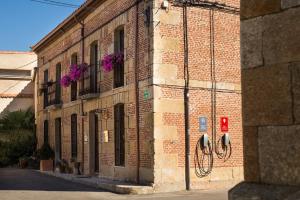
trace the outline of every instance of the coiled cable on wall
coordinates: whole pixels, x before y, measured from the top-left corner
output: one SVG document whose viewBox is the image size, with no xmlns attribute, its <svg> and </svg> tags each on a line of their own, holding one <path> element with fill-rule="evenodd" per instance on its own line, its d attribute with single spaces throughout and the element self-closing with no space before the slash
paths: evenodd
<svg viewBox="0 0 300 200">
<path fill-rule="evenodd" d="M 224 141 L 224 135 L 223 137 L 219 139 L 215 147 L 215 151 L 217 156 L 219 159 L 223 159 L 225 163 L 229 158 L 230 158 L 232 153 L 232 148 L 230 140 L 228 144 L 229 145 L 225 145 L 223 139 Z M 223 151 L 221 152 L 220 153 L 220 148 Z"/>
<path fill-rule="evenodd" d="M 207 146 L 204 146 L 203 143 L 203 137 L 199 139 L 196 146 L 194 159 L 195 167 L 195 174 L 200 178 L 204 177 L 210 174 L 213 168 L 213 150 L 210 142 L 208 140 Z M 207 160 L 207 164 L 205 167 L 205 160 Z"/>
</svg>

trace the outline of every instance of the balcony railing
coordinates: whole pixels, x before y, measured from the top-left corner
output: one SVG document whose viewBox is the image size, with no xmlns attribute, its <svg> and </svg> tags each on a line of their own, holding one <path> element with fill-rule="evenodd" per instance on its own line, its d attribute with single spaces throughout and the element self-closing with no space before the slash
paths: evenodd
<svg viewBox="0 0 300 200">
<path fill-rule="evenodd" d="M 99 81 L 100 71 L 98 65 L 90 65 L 84 73 L 82 78 L 80 80 L 80 88 L 79 95 L 82 96 L 95 94 L 99 94 L 100 92 Z"/>
<path fill-rule="evenodd" d="M 59 82 L 53 82 L 52 84 L 48 86 L 48 106 L 55 105 L 60 105 L 62 103 L 61 100 L 61 87 Z"/>
</svg>

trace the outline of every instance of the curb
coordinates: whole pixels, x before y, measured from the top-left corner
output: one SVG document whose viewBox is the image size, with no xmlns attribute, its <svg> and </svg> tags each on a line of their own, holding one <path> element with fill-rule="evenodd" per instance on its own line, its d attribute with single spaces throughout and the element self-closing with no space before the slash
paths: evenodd
<svg viewBox="0 0 300 200">
<path fill-rule="evenodd" d="M 72 175 L 67 175 L 51 172 L 47 172 L 39 171 L 37 172 L 51 176 L 69 181 L 76 183 L 82 184 L 88 186 L 94 187 L 98 189 L 101 189 L 120 194 L 129 194 L 133 195 L 144 194 L 151 194 L 155 193 L 153 187 L 149 186 L 135 185 L 126 184 L 126 183 L 123 184 L 119 182 L 109 181 L 109 183 L 103 182 L 105 181 L 99 182 L 101 181 L 100 177 L 97 182 L 91 179 L 76 177 Z"/>
</svg>

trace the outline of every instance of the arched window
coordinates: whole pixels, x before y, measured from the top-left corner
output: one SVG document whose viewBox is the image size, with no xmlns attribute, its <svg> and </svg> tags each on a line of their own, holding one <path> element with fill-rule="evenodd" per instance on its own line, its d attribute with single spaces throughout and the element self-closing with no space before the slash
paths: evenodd
<svg viewBox="0 0 300 200">
<path fill-rule="evenodd" d="M 114 52 L 117 53 L 123 53 L 124 55 L 124 36 L 125 38 L 124 31 L 124 27 L 122 26 L 116 29 L 114 33 Z M 124 63 L 122 63 L 115 66 L 114 67 L 114 88 L 120 87 L 124 86 Z"/>
<path fill-rule="evenodd" d="M 77 98 L 77 82 L 72 82 L 71 87 L 71 101 L 75 101 Z M 71 65 L 78 64 L 78 58 L 77 53 L 73 53 L 75 54 L 72 54 L 71 59 Z"/>
</svg>

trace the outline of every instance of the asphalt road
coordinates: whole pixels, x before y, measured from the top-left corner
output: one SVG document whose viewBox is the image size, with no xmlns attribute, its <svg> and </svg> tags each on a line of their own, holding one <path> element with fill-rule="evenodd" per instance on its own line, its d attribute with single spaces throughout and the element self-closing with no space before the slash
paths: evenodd
<svg viewBox="0 0 300 200">
<path fill-rule="evenodd" d="M 174 200 L 227 200 L 227 190 L 217 191 L 202 191 L 180 192 L 146 195 L 120 195 L 75 183 L 42 174 L 36 171 L 4 168 L 6 169 L 0 169 L 0 200 L 128 200 L 151 200 L 149 199 Z"/>
</svg>

